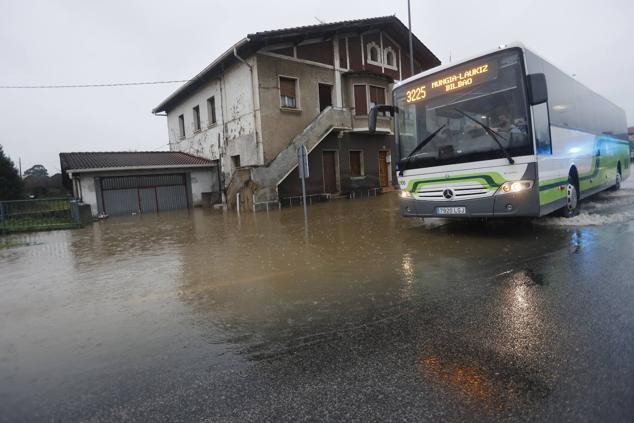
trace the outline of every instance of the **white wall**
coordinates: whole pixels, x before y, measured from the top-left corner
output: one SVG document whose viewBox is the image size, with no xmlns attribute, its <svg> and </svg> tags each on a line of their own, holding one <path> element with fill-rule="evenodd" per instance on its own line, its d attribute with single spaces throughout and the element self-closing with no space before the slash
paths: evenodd
<svg viewBox="0 0 634 423">
<path fill-rule="evenodd" d="M 167 112 L 168 134 L 171 151 L 180 151 L 214 160 L 221 160 L 225 182 L 228 183 L 233 172 L 231 156 L 240 155 L 241 166 L 257 165 L 261 164 L 256 141 L 256 120 L 260 117 L 254 117 L 253 87 L 251 73 L 248 67 L 240 62 L 227 67 L 223 77 L 211 80 L 197 91 L 172 109 Z M 207 101 L 211 96 L 215 96 L 217 124 L 209 128 Z M 201 122 L 201 131 L 195 133 L 193 109 L 197 104 L 200 108 Z M 180 140 L 178 117 L 183 113 L 185 122 L 185 138 Z M 257 78 L 256 61 L 254 56 L 247 60 L 253 67 L 254 77 Z M 256 98 L 256 114 L 259 112 Z"/>
<path fill-rule="evenodd" d="M 91 208 L 91 212 L 95 217 L 98 213 L 98 210 L 96 192 L 94 180 L 94 175 L 79 174 L 81 189 L 81 195 L 82 201 L 86 204 L 90 204 Z"/>
<path fill-rule="evenodd" d="M 192 202 L 194 207 L 202 206 L 202 193 L 206 193 L 218 190 L 217 175 L 216 167 L 211 169 L 208 169 L 191 171 L 190 176 L 191 182 Z"/>
</svg>

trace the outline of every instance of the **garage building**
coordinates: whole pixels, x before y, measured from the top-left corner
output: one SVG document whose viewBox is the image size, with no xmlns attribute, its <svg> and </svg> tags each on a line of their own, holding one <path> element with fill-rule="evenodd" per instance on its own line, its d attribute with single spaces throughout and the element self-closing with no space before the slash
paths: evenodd
<svg viewBox="0 0 634 423">
<path fill-rule="evenodd" d="M 180 152 L 159 152 L 86 152 L 60 153 L 60 163 L 65 184 L 73 190 L 74 197 L 91 206 L 91 214 L 124 215 L 158 212 L 213 204 L 220 201 L 218 170 L 215 161 Z"/>
</svg>

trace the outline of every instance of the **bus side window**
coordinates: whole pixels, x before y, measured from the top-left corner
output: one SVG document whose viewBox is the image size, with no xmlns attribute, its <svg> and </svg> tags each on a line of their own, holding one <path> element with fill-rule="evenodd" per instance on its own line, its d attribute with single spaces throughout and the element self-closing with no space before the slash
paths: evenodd
<svg viewBox="0 0 634 423">
<path fill-rule="evenodd" d="M 548 155 L 552 154 L 552 145 L 551 141 L 548 108 L 547 102 L 534 106 L 533 107 L 533 112 L 534 124 L 536 140 L 537 154 L 544 155 Z"/>
</svg>

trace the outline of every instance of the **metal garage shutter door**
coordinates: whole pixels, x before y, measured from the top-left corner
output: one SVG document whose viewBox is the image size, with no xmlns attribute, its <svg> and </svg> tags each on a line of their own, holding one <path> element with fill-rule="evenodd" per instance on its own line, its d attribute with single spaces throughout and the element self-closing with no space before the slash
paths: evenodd
<svg viewBox="0 0 634 423">
<path fill-rule="evenodd" d="M 138 195 L 137 189 L 119 189 L 117 190 L 103 190 L 103 197 L 106 213 L 110 215 L 121 215 L 139 212 Z"/>
<path fill-rule="evenodd" d="M 110 215 L 123 215 L 137 213 L 151 213 L 159 211 L 174 210 L 188 207 L 188 196 L 186 186 L 186 179 L 184 174 L 170 174 L 166 175 L 151 175 L 116 177 L 106 177 L 101 179 L 103 206 L 106 213 Z"/>
</svg>

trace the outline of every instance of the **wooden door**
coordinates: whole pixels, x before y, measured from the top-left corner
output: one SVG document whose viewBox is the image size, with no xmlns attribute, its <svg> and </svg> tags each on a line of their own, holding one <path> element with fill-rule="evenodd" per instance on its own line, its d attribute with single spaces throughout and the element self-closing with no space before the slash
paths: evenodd
<svg viewBox="0 0 634 423">
<path fill-rule="evenodd" d="M 329 193 L 333 193 L 338 192 L 337 186 L 336 169 L 336 151 L 323 151 L 322 154 L 323 179 L 324 181 L 324 192 Z"/>
<path fill-rule="evenodd" d="M 326 108 L 332 105 L 332 85 L 327 84 L 323 84 L 319 84 L 318 83 L 320 112 Z"/>
<path fill-rule="evenodd" d="M 388 168 L 388 161 L 387 163 L 388 151 L 379 151 L 379 181 L 381 187 L 386 187 L 389 185 Z"/>
</svg>

